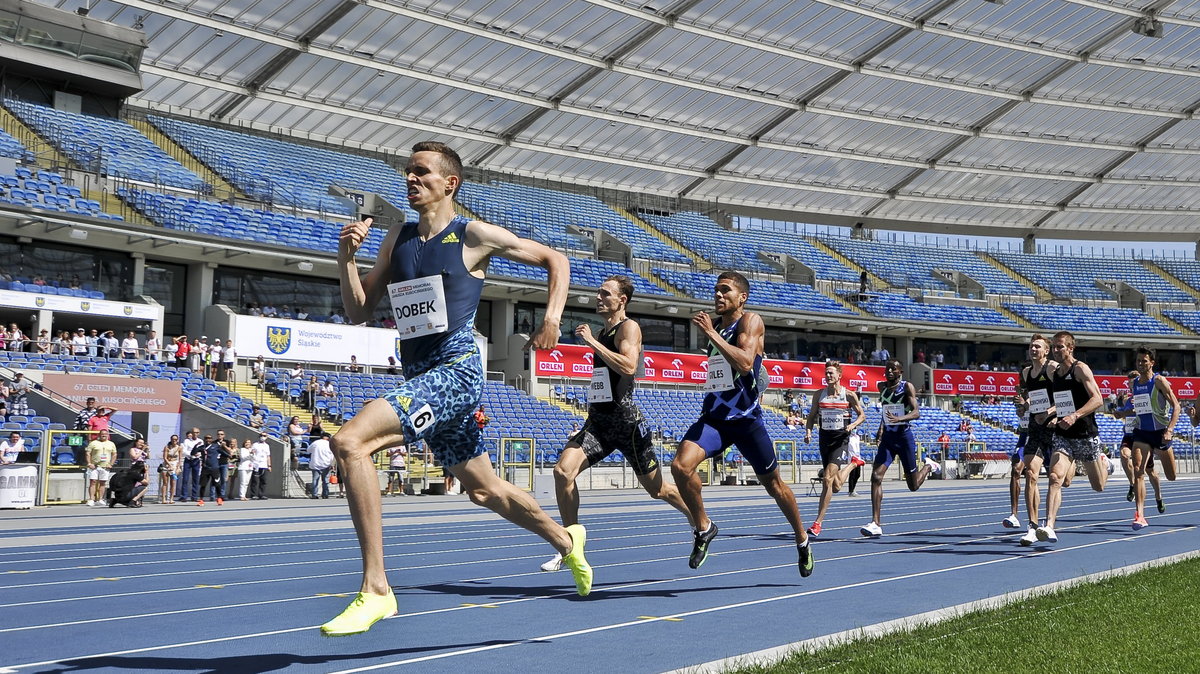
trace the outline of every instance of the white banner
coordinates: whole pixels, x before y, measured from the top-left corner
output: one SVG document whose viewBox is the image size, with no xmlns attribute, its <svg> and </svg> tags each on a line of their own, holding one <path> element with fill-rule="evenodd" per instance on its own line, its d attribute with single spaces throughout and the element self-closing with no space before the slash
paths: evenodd
<svg viewBox="0 0 1200 674">
<path fill-rule="evenodd" d="M 162 321 L 163 308 L 159 306 L 62 296 L 4 290 L 0 290 L 0 306 L 39 310 L 43 309 L 58 312 L 90 315 L 133 318 L 143 320 Z"/>
<path fill-rule="evenodd" d="M 148 495 L 157 495 L 159 486 L 157 469 L 163 460 L 163 451 L 170 439 L 171 435 L 179 435 L 183 440 L 183 434 L 179 433 L 182 415 L 178 413 L 149 412 L 146 434 L 147 444 L 150 450 L 150 459 L 146 462 L 149 480 Z"/>
</svg>

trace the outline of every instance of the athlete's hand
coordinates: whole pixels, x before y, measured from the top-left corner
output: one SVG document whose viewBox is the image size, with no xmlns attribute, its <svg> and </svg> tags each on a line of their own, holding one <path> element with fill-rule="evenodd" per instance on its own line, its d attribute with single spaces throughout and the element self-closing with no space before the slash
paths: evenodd
<svg viewBox="0 0 1200 674">
<path fill-rule="evenodd" d="M 1171 442 L 1173 438 L 1173 430 L 1170 428 L 1165 428 L 1163 434 L 1163 443 Z"/>
<path fill-rule="evenodd" d="M 702 311 L 696 313 L 692 318 L 692 323 L 703 333 L 707 334 L 713 331 L 713 323 L 711 317 L 708 312 Z"/>
<path fill-rule="evenodd" d="M 366 239 L 369 229 L 373 221 L 373 217 L 366 217 L 359 221 L 349 223 L 342 228 L 339 237 L 339 256 L 348 257 L 353 257 Z"/>
<path fill-rule="evenodd" d="M 560 335 L 559 323 L 556 321 L 543 320 L 536 331 L 531 336 L 525 347 L 544 350 L 552 349 L 557 346 Z"/>
<path fill-rule="evenodd" d="M 812 436 L 811 429 L 807 429 L 809 430 L 806 430 L 804 443 L 808 445 L 811 441 Z"/>
<path fill-rule="evenodd" d="M 1074 423 L 1078 418 L 1077 414 L 1073 413 L 1061 418 L 1058 422 L 1058 426 L 1063 429 L 1069 429 Z"/>
<path fill-rule="evenodd" d="M 589 342 L 592 338 L 592 334 L 590 326 L 584 323 L 577 326 L 574 332 L 575 335 L 586 342 Z"/>
</svg>

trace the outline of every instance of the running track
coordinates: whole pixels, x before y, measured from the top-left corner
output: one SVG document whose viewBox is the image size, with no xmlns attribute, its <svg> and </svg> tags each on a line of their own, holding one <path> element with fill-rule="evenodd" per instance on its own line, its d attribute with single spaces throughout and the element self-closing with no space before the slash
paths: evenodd
<svg viewBox="0 0 1200 674">
<path fill-rule="evenodd" d="M 836 496 L 816 547 L 817 569 L 809 579 L 799 578 L 787 524 L 760 487 L 709 487 L 706 502 L 721 531 L 702 570 L 687 568 L 690 537 L 681 515 L 639 492 L 583 492 L 582 518 L 589 531 L 588 553 L 597 581 L 590 598 L 577 598 L 568 570 L 550 574 L 536 571 L 551 549 L 539 539 L 458 497 L 385 498 L 385 536 L 389 574 L 400 604 L 400 616 L 377 624 L 368 634 L 337 639 L 321 638 L 318 625 L 341 610 L 358 585 L 357 546 L 343 501 L 230 502 L 223 507 L 152 504 L 137 510 L 66 506 L 34 511 L 0 511 L 0 672 L 342 672 L 402 670 L 428 672 L 659 672 L 692 666 L 949 607 L 1048 583 L 1200 549 L 1200 479 L 1165 483 L 1167 515 L 1151 514 L 1149 529 L 1131 532 L 1132 507 L 1123 499 L 1127 483 L 1116 474 L 1105 494 L 1091 492 L 1083 478 L 1066 491 L 1056 546 L 1018 547 L 1019 532 L 998 525 L 1009 507 L 1006 482 L 932 482 L 915 495 L 893 480 L 885 484 L 884 538 L 863 540 L 857 528 L 869 519 L 869 497 Z M 798 497 L 806 524 L 815 512 L 816 498 Z"/>
</svg>

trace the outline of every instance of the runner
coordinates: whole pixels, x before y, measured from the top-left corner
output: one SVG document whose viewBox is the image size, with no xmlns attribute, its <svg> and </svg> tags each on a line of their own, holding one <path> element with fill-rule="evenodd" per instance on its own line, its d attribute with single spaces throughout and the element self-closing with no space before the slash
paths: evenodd
<svg viewBox="0 0 1200 674">
<path fill-rule="evenodd" d="M 1018 513 L 1018 508 L 1020 492 L 1020 478 L 1023 472 L 1023 451 L 1028 439 L 1029 417 L 1027 405 L 1018 405 L 1018 440 L 1010 458 L 1011 465 L 1009 489 L 1010 497 L 1010 515 L 1002 520 L 1002 525 L 1006 528 L 1020 528 L 1020 519 Z"/>
<path fill-rule="evenodd" d="M 814 561 L 808 536 L 803 527 L 794 494 L 780 477 L 773 444 L 766 430 L 759 400 L 769 381 L 763 360 L 765 326 L 760 316 L 743 310 L 750 292 L 748 280 L 741 273 L 726 271 L 717 278 L 714 295 L 714 308 L 721 321 L 716 327 L 707 312 L 697 312 L 691 322 L 710 342 L 706 391 L 700 419 L 688 429 L 672 464 L 672 474 L 696 528 L 689 567 L 698 569 L 707 558 L 709 545 L 719 530 L 705 512 L 697 468 L 706 458 L 718 455 L 730 444 L 736 445 L 742 455 L 753 468 L 760 482 L 774 499 L 792 527 L 798 549 L 798 561 L 801 577 L 811 576 Z"/>
<path fill-rule="evenodd" d="M 575 334 L 593 349 L 593 372 L 588 394 L 588 418 L 583 428 L 568 441 L 554 469 L 556 496 L 560 517 L 564 526 L 578 524 L 579 497 L 575 482 L 580 473 L 596 464 L 616 450 L 620 450 L 631 465 L 639 481 L 651 497 L 665 501 L 690 518 L 687 508 L 674 485 L 663 481 L 659 463 L 653 451 L 651 434 L 640 410 L 633 400 L 636 376 L 642 361 L 642 336 L 639 324 L 626 316 L 626 307 L 634 293 L 632 280 L 626 276 L 614 275 L 605 280 L 596 293 L 596 311 L 604 320 L 604 331 L 598 336 L 593 336 L 590 326 L 584 322 L 576 328 Z M 541 566 L 542 571 L 557 571 L 563 558 L 557 554 Z"/>
<path fill-rule="evenodd" d="M 1174 427 L 1180 417 L 1180 405 L 1166 377 L 1157 375 L 1154 371 L 1156 351 L 1145 346 L 1135 349 L 1137 378 L 1129 380 L 1134 411 L 1137 416 L 1137 424 L 1132 430 L 1132 461 L 1134 470 L 1135 504 L 1135 517 L 1131 527 L 1136 531 L 1148 525 L 1144 516 L 1145 492 L 1145 477 L 1149 457 L 1155 456 L 1162 467 L 1164 475 L 1169 481 L 1174 481 L 1176 477 L 1174 456 L 1171 447 Z M 1166 511 L 1160 497 L 1158 503 L 1160 512 Z"/>
<path fill-rule="evenodd" d="M 1134 469 L 1132 455 L 1133 439 L 1133 430 L 1138 426 L 1138 419 L 1134 411 L 1132 396 L 1128 391 L 1118 394 L 1112 412 L 1114 416 L 1123 420 L 1125 431 L 1120 444 L 1120 457 L 1122 468 L 1129 482 L 1129 488 L 1126 495 L 1126 501 L 1134 502 L 1136 495 L 1136 490 L 1134 482 Z M 1146 476 L 1153 488 L 1155 495 L 1156 505 L 1160 514 L 1165 513 L 1166 507 L 1162 497 L 1161 482 L 1154 466 L 1154 455 L 1151 451 L 1147 457 Z M 1127 376 L 1128 380 L 1135 380 L 1138 376 L 1137 371 L 1130 371 Z"/>
<path fill-rule="evenodd" d="M 865 413 L 858 395 L 841 385 L 842 363 L 830 360 L 825 367 L 826 388 L 817 392 L 806 422 L 805 445 L 811 442 L 813 426 L 819 422 L 819 449 L 824 470 L 822 477 L 822 490 L 816 519 L 808 529 L 808 535 L 819 537 L 826 512 L 833 494 L 838 492 L 852 470 L 866 463 L 858 456 L 851 453 L 850 444 L 855 431 L 865 420 Z"/>
<path fill-rule="evenodd" d="M 554 522 L 527 493 L 496 476 L 471 415 L 479 406 L 484 380 L 483 364 L 472 331 L 488 261 L 494 255 L 545 268 L 548 273 L 548 299 L 544 319 L 529 341 L 532 348 L 551 349 L 558 343 L 560 321 L 570 281 L 567 258 L 541 243 L 522 239 L 503 228 L 455 215 L 453 197 L 462 180 L 462 163 L 455 151 L 441 143 L 417 143 L 404 171 L 410 206 L 420 214 L 419 223 L 393 226 L 384 238 L 372 270 L 360 278 L 355 259 L 369 232 L 371 218 L 348 224 L 340 232 L 338 258 L 343 303 L 349 318 L 357 324 L 372 319 L 380 298 L 389 297 L 400 335 L 405 381 L 395 390 L 369 403 L 339 431 L 332 444 L 348 486 L 347 499 L 363 559 L 362 589 L 346 610 L 321 627 L 324 634 L 337 637 L 367 631 L 376 621 L 397 613 L 397 602 L 386 577 L 383 549 L 381 502 L 372 455 L 388 448 L 424 439 L 434 454 L 462 484 L 472 501 L 541 536 L 558 550 L 573 573 L 579 595 L 590 593 L 593 572 L 584 557 L 585 531 L 579 524 L 565 529 Z"/>
<path fill-rule="evenodd" d="M 876 437 L 878 448 L 874 459 L 871 486 L 873 520 L 859 530 L 863 536 L 875 538 L 882 536 L 881 515 L 884 476 L 895 458 L 900 458 L 908 488 L 915 493 L 931 473 L 940 472 L 940 465 L 926 457 L 924 466 L 918 467 L 916 441 L 909 423 L 920 418 L 920 410 L 914 386 L 903 379 L 903 368 L 897 359 L 890 359 L 885 362 L 885 380 L 877 384 L 883 415 Z"/>
<path fill-rule="evenodd" d="M 1054 528 L 1061 502 L 1065 476 L 1074 471 L 1075 461 L 1081 461 L 1094 491 L 1103 491 L 1108 477 L 1114 467 L 1103 453 L 1094 414 L 1104 403 L 1089 366 L 1074 357 L 1076 341 L 1071 332 L 1061 331 L 1053 336 L 1051 349 L 1058 366 L 1050 377 L 1053 394 L 1053 412 L 1057 420 L 1054 427 L 1053 452 L 1049 460 L 1049 486 L 1047 496 L 1047 516 L 1045 524 L 1035 531 L 1038 541 L 1055 543 L 1058 539 Z"/>
<path fill-rule="evenodd" d="M 1034 334 L 1030 340 L 1028 351 L 1030 364 L 1021 370 L 1018 390 L 1013 399 L 1018 411 L 1028 417 L 1027 437 L 1021 449 L 1020 467 L 1025 479 L 1025 499 L 1028 517 L 1027 533 L 1018 540 L 1022 546 L 1031 546 L 1038 540 L 1036 533 L 1039 524 L 1040 494 L 1037 482 L 1044 463 L 1053 453 L 1053 428 L 1051 376 L 1059 364 L 1049 358 L 1051 348 L 1050 341 L 1041 334 Z"/>
</svg>

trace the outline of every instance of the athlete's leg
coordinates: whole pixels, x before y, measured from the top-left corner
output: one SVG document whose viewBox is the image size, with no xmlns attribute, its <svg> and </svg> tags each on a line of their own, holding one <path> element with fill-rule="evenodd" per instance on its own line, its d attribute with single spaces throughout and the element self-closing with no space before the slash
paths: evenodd
<svg viewBox="0 0 1200 674">
<path fill-rule="evenodd" d="M 587 466 L 586 456 L 579 444 L 571 442 L 564 448 L 554 469 L 556 499 L 562 524 L 566 526 L 578 523 L 578 514 L 579 500 L 577 487 L 575 481 L 578 476 Z"/>
<path fill-rule="evenodd" d="M 705 511 L 701 492 L 702 484 L 696 469 L 707 458 L 704 449 L 691 440 L 684 440 L 678 447 L 671 469 L 675 484 L 690 515 L 690 520 L 698 531 L 706 531 L 711 523 Z"/>
<path fill-rule="evenodd" d="M 572 538 L 564 527 L 554 522 L 538 505 L 528 493 L 496 475 L 486 452 L 454 465 L 450 470 L 461 483 L 472 502 L 489 509 L 515 524 L 536 534 L 548 542 L 561 554 L 565 556 L 572 550 Z"/>
<path fill-rule="evenodd" d="M 1058 511 L 1061 503 L 1063 483 L 1068 473 L 1074 470 L 1074 462 L 1070 455 L 1056 450 L 1050 459 L 1049 472 L 1049 484 L 1047 496 L 1047 510 L 1046 527 L 1050 529 L 1054 528 Z"/>
<path fill-rule="evenodd" d="M 1017 461 L 1011 465 L 1009 490 L 1010 492 L 1010 511 L 1011 515 L 1014 519 L 1018 519 L 1018 507 L 1020 491 L 1020 477 L 1023 471 L 1023 461 Z"/>
<path fill-rule="evenodd" d="M 639 482 L 651 497 L 657 499 L 665 501 L 685 515 L 690 525 L 694 528 L 695 524 L 689 509 L 675 485 L 664 481 L 662 477 L 662 471 L 657 467 L 648 473 L 637 475 Z"/>
<path fill-rule="evenodd" d="M 1035 525 L 1039 522 L 1040 494 L 1037 482 L 1043 463 L 1042 455 L 1034 454 L 1026 456 L 1024 463 L 1025 489 L 1025 498 L 1029 522 Z"/>
<path fill-rule="evenodd" d="M 1148 444 L 1141 442 L 1134 442 L 1132 449 L 1132 462 L 1134 470 L 1135 512 L 1138 516 L 1143 515 L 1146 493 L 1145 478 L 1149 456 L 1153 451 Z"/>
<path fill-rule="evenodd" d="M 1168 448 L 1155 450 L 1155 456 L 1161 465 L 1163 474 L 1168 481 L 1175 481 L 1177 476 L 1176 469 L 1176 464 L 1173 449 Z"/>
<path fill-rule="evenodd" d="M 833 494 L 837 492 L 853 465 L 848 463 L 844 466 L 840 466 L 835 462 L 831 461 L 825 465 L 822 477 L 822 491 L 819 499 L 818 512 L 814 522 L 822 522 Z"/>
<path fill-rule="evenodd" d="M 794 493 L 782 479 L 777 469 L 768 474 L 757 476 L 766 490 L 773 498 L 793 529 L 796 543 L 803 544 L 807 541 L 808 536 L 803 527 Z"/>
<path fill-rule="evenodd" d="M 1146 471 L 1146 475 L 1153 489 L 1156 501 L 1162 501 L 1161 482 L 1157 472 L 1151 462 L 1148 462 Z"/>
<path fill-rule="evenodd" d="M 1108 476 L 1109 460 L 1107 456 L 1099 448 L 1100 444 L 1098 438 L 1094 440 L 1094 445 L 1097 449 L 1097 453 L 1093 458 L 1082 460 L 1082 464 L 1085 472 L 1094 491 L 1101 492 L 1105 489 Z M 1144 503 L 1144 479 L 1137 479 L 1138 484 L 1142 486 L 1142 498 Z"/>
<path fill-rule="evenodd" d="M 876 463 L 873 468 L 871 483 L 872 512 L 873 522 L 877 525 L 881 525 L 881 507 L 883 496 L 883 480 L 888 470 L 889 466 L 884 463 Z"/>
</svg>

